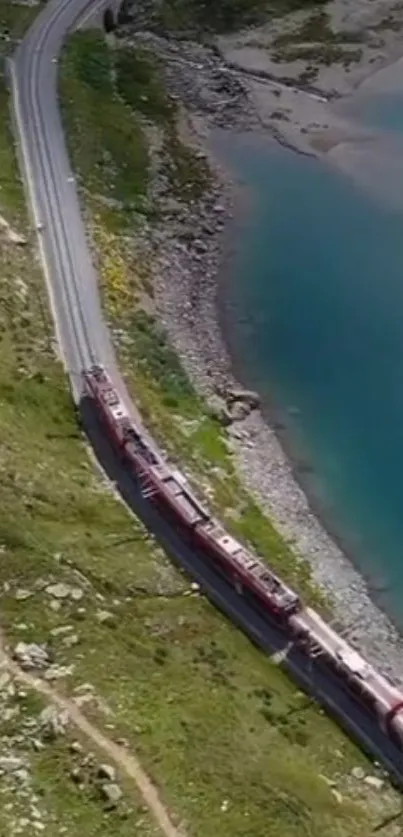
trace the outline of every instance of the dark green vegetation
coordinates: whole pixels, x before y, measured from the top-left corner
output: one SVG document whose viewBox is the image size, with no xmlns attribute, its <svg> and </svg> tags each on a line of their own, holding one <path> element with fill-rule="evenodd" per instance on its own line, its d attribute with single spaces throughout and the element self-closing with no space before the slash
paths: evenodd
<svg viewBox="0 0 403 837">
<path fill-rule="evenodd" d="M 312 64 L 329 66 L 335 63 L 343 63 L 346 68 L 351 64 L 359 61 L 363 55 L 360 45 L 368 39 L 362 31 L 344 31 L 334 32 L 331 27 L 329 15 L 324 9 L 316 9 L 304 22 L 300 27 L 287 29 L 273 39 L 271 46 L 273 50 L 273 59 L 279 62 L 285 61 L 290 62 L 302 60 Z M 312 76 L 316 76 L 317 68 L 312 68 Z"/>
<path fill-rule="evenodd" d="M 282 16 L 290 12 L 320 7 L 326 4 L 327 0 L 207 0 L 201 3 L 196 0 L 163 0 L 154 14 L 156 24 L 166 29 L 185 33 L 199 34 L 202 38 L 206 38 L 209 33 L 223 33 L 230 32 L 249 25 L 259 23 Z"/>
<path fill-rule="evenodd" d="M 123 213 L 131 223 L 135 214 L 151 212 L 147 199 L 149 153 L 145 136 L 138 118 L 133 115 L 134 110 L 146 119 L 151 119 L 164 130 L 165 165 L 169 179 L 182 197 L 191 199 L 198 196 L 206 186 L 208 178 L 207 170 L 191 150 L 185 147 L 179 138 L 175 126 L 175 107 L 166 95 L 158 74 L 158 69 L 150 56 L 144 50 L 137 55 L 126 49 L 120 49 L 114 53 L 106 49 L 98 34 L 88 33 L 84 50 L 81 38 L 73 38 L 65 59 L 66 64 L 64 106 L 76 139 L 76 144 L 73 150 L 75 164 L 88 189 L 102 197 L 101 202 L 105 208 L 105 198 L 113 215 L 113 201 L 118 202 L 120 221 Z M 114 177 L 110 175 L 111 163 L 114 168 Z M 86 114 L 84 123 L 81 114 Z"/>
</svg>

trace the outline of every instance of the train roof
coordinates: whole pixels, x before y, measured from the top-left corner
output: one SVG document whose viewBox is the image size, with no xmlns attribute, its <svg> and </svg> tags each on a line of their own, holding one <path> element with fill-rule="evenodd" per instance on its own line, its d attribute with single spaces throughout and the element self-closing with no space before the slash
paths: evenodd
<svg viewBox="0 0 403 837">
<path fill-rule="evenodd" d="M 152 466 L 149 471 L 154 474 L 158 480 L 162 481 L 164 488 L 170 495 L 177 508 L 182 511 L 191 524 L 194 525 L 199 521 L 209 519 L 209 514 L 194 494 L 184 474 L 176 468 L 172 469 L 166 464 Z"/>
<path fill-rule="evenodd" d="M 308 607 L 302 612 L 301 617 L 323 651 L 338 660 L 341 666 L 364 682 L 379 699 L 387 703 L 402 697 L 397 686 L 377 670 L 367 661 L 362 657 L 360 653 L 338 634 L 333 629 L 328 623 L 324 621 L 317 612 Z"/>
<path fill-rule="evenodd" d="M 265 592 L 281 607 L 287 607 L 295 605 L 299 600 L 299 596 L 280 579 L 274 574 L 266 563 L 248 550 L 245 546 L 224 530 L 219 522 L 212 520 L 209 525 L 210 534 L 220 547 L 237 566 L 248 573 L 256 584 Z"/>
</svg>

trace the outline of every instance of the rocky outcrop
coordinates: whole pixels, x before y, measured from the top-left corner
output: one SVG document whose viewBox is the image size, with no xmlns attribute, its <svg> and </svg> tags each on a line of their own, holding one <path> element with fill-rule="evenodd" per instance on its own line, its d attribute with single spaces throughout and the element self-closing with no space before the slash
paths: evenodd
<svg viewBox="0 0 403 837">
<path fill-rule="evenodd" d="M 217 386 L 217 394 L 210 396 L 207 400 L 207 407 L 210 415 L 226 428 L 235 422 L 244 420 L 253 410 L 258 409 L 260 402 L 259 395 L 254 391 L 235 388 L 226 388 Z"/>
</svg>

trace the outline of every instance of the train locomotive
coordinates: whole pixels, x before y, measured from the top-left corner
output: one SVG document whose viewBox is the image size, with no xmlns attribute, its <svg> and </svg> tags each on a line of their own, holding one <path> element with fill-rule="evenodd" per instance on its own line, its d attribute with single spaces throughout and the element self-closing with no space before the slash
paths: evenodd
<svg viewBox="0 0 403 837">
<path fill-rule="evenodd" d="M 238 593 L 252 600 L 264 614 L 286 633 L 292 643 L 311 660 L 328 670 L 337 681 L 375 721 L 399 750 L 403 752 L 403 693 L 386 677 L 377 671 L 325 621 L 311 608 L 304 606 L 299 596 L 270 570 L 267 564 L 229 534 L 196 497 L 184 475 L 166 461 L 147 437 L 144 429 L 133 420 L 104 368 L 97 365 L 83 372 L 84 392 L 94 401 L 97 414 L 106 430 L 111 441 L 140 487 L 144 497 L 157 505 L 163 516 L 171 520 L 185 538 L 193 544 L 234 586 Z"/>
</svg>

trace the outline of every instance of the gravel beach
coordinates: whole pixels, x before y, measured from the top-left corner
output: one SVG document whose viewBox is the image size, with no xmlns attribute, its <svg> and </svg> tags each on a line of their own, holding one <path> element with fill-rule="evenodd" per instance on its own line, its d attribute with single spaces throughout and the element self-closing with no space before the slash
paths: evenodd
<svg viewBox="0 0 403 837">
<path fill-rule="evenodd" d="M 399 26 L 383 28 L 393 3 L 330 3 L 331 19 L 356 31 L 361 56 L 332 66 L 318 64 L 317 72 L 301 83 L 301 66 L 270 59 L 267 51 L 255 46 L 257 37 L 266 37 L 263 29 L 219 40 L 217 51 L 185 41 L 174 42 L 147 31 L 136 34 L 136 39 L 152 47 L 163 60 L 168 87 L 183 105 L 185 139 L 193 143 L 201 155 L 206 154 L 214 174 L 212 190 L 193 206 L 165 205 L 164 225 L 154 233 L 157 256 L 155 283 L 157 313 L 198 392 L 210 398 L 226 386 L 237 385 L 221 327 L 217 293 L 224 264 L 228 265 L 235 231 L 248 209 L 249 196 L 242 192 L 211 151 L 214 130 L 248 132 L 272 142 L 276 140 L 310 155 L 328 155 L 332 163 L 352 172 L 356 153 L 369 146 L 376 151 L 379 138 L 344 115 L 336 96 L 350 96 L 360 83 L 370 90 L 377 71 L 397 60 L 403 51 Z M 349 630 L 349 639 L 383 672 L 403 684 L 403 641 L 386 615 L 371 600 L 366 583 L 324 528 L 295 477 L 293 465 L 285 453 L 276 434 L 258 410 L 253 410 L 245 419 L 233 422 L 226 430 L 242 480 L 298 554 L 310 563 L 315 581 L 333 597 L 336 615 Z M 399 66 L 387 76 L 396 84 Z M 305 20 L 296 14 L 293 26 Z M 124 37 L 134 40 L 128 27 Z M 403 20 L 403 7 L 395 14 Z M 268 76 L 252 76 L 256 70 Z M 184 229 L 192 232 L 185 241 Z M 270 29 L 272 43 L 277 33 Z"/>
</svg>

